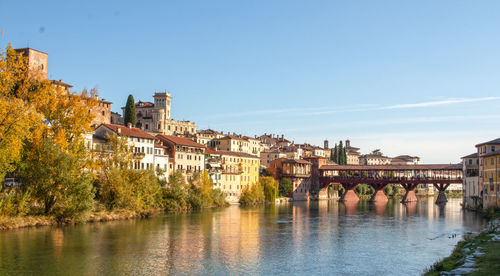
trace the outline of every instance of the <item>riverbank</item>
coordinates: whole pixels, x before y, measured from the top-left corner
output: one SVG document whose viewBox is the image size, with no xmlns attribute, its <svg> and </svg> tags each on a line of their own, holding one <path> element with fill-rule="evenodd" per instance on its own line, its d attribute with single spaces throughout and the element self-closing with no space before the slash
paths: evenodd
<svg viewBox="0 0 500 276">
<path fill-rule="evenodd" d="M 443 259 L 432 265 L 424 274 L 425 276 L 446 275 L 460 275 L 464 274 L 477 275 L 496 275 L 500 274 L 500 214 L 496 214 L 495 218 L 490 221 L 486 229 L 477 234 L 470 233 L 464 236 L 464 240 L 459 242 L 450 256 Z"/>
<path fill-rule="evenodd" d="M 26 216 L 12 217 L 0 216 L 0 231 L 5 230 L 10 230 L 30 227 L 51 226 L 64 225 L 79 224 L 111 221 L 124 220 L 149 217 L 164 213 L 165 211 L 161 209 L 153 209 L 146 212 L 138 213 L 133 211 L 127 210 L 100 211 L 88 213 L 77 219 L 69 219 L 58 221 L 54 216 Z"/>
</svg>

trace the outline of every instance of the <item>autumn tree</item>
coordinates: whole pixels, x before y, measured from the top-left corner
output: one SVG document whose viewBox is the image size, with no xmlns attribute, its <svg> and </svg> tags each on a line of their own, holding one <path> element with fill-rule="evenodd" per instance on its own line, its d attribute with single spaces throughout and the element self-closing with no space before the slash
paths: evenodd
<svg viewBox="0 0 500 276">
<path fill-rule="evenodd" d="M 17 52 L 9 45 L 4 53 L 2 52 L 0 58 L 0 181 L 1 183 L 6 173 L 12 172 L 15 168 L 18 161 L 20 161 L 23 142 L 30 137 L 31 129 L 42 122 L 42 116 L 34 110 L 37 104 L 45 102 L 45 96 L 49 87 L 48 83 L 39 81 L 28 74 L 28 64 L 27 59 Z"/>
<path fill-rule="evenodd" d="M 132 169 L 132 163 L 136 160 L 126 137 L 120 137 L 115 134 L 106 136 L 107 142 L 95 153 L 98 157 L 97 166 L 98 171 L 97 176 L 97 190 L 98 200 L 106 206 L 108 210 L 119 209 L 126 209 L 136 212 L 140 214 L 147 213 L 151 210 L 161 206 L 161 189 L 158 178 L 152 169 L 146 170 L 138 170 Z"/>
<path fill-rule="evenodd" d="M 83 141 L 84 135 L 90 131 L 90 123 L 93 118 L 90 111 L 98 102 L 94 99 L 87 96 L 85 90 L 80 94 L 69 93 L 61 87 L 48 80 L 39 77 L 35 69 L 29 68 L 27 58 L 18 53 L 9 45 L 4 53 L 3 51 L 0 58 L 0 181 L 7 172 L 13 171 L 21 160 L 21 150 L 26 143 L 30 143 L 30 147 L 42 146 L 46 138 L 51 138 L 53 142 L 60 146 L 63 151 L 72 154 L 77 154 L 80 159 L 86 158 L 86 152 Z"/>
<path fill-rule="evenodd" d="M 129 95 L 126 103 L 124 115 L 124 125 L 127 126 L 129 122 L 130 124 L 131 122 L 132 126 L 136 126 L 136 112 L 135 103 L 133 95 Z"/>
<path fill-rule="evenodd" d="M 43 213 L 54 215 L 59 219 L 74 218 L 92 208 L 94 195 L 92 188 L 93 179 L 88 171 L 84 170 L 85 165 L 85 161 L 74 155 L 66 151 L 51 138 L 47 138 L 39 143 L 28 143 L 25 147 L 23 157 L 23 165 L 20 169 L 21 179 L 24 185 L 29 188 L 35 201 L 43 206 Z"/>
</svg>

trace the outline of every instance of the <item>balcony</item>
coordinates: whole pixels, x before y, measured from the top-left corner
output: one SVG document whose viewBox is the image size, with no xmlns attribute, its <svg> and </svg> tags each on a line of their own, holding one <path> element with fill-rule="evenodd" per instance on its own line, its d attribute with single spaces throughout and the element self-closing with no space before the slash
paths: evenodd
<svg viewBox="0 0 500 276">
<path fill-rule="evenodd" d="M 141 159 L 145 157 L 145 153 L 143 152 L 134 152 L 133 154 L 133 158 L 136 159 Z"/>
</svg>

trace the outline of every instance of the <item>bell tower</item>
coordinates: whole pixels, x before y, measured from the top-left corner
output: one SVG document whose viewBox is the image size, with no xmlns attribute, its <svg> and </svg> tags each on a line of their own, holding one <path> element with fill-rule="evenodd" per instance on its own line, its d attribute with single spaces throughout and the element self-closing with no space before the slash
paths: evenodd
<svg viewBox="0 0 500 276">
<path fill-rule="evenodd" d="M 155 92 L 154 97 L 154 105 L 156 110 L 163 109 L 164 111 L 164 116 L 160 119 L 166 120 L 170 120 L 171 100 L 172 98 L 170 94 L 166 90 L 163 92 Z"/>
</svg>

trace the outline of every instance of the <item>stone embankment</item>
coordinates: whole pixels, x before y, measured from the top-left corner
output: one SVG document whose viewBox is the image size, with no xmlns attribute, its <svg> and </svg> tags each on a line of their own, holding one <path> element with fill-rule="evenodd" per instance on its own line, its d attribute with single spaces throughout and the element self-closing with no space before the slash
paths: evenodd
<svg viewBox="0 0 500 276">
<path fill-rule="evenodd" d="M 500 221 L 497 219 L 489 222 L 487 228 L 480 233 L 466 235 L 463 241 L 459 242 L 453 253 L 448 257 L 434 264 L 424 275 L 480 275 L 500 275 L 500 262 L 498 262 L 500 255 Z"/>
</svg>

